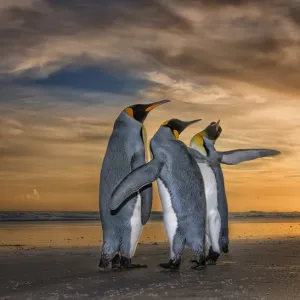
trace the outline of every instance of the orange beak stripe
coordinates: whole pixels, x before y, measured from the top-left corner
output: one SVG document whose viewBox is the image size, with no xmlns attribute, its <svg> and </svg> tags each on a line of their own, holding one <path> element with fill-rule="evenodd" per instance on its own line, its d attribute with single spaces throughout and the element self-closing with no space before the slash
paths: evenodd
<svg viewBox="0 0 300 300">
<path fill-rule="evenodd" d="M 146 112 L 148 112 L 152 110 L 156 107 L 160 105 L 160 103 L 156 104 L 154 104 L 146 108 Z"/>
</svg>

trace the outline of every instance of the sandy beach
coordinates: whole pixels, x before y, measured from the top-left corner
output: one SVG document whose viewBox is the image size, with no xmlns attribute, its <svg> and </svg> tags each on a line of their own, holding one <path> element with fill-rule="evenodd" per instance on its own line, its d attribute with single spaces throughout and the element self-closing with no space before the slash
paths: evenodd
<svg viewBox="0 0 300 300">
<path fill-rule="evenodd" d="M 184 251 L 184 260 L 179 273 L 161 270 L 157 265 L 168 260 L 169 249 L 165 242 L 139 244 L 133 261 L 149 265 L 147 269 L 102 272 L 98 269 L 99 251 L 100 247 L 93 244 L 88 247 L 80 245 L 74 246 L 50 247 L 28 245 L 22 246 L 2 244 L 0 255 L 0 299 L 106 299 L 243 299 L 300 299 L 300 235 L 263 238 L 259 236 L 245 239 L 237 238 L 232 239 L 230 246 L 230 253 L 222 255 L 216 266 L 208 266 L 205 270 L 197 271 L 190 269 L 189 259 L 192 255 L 188 249 Z M 300 228 L 300 224 L 294 223 L 293 227 Z"/>
</svg>

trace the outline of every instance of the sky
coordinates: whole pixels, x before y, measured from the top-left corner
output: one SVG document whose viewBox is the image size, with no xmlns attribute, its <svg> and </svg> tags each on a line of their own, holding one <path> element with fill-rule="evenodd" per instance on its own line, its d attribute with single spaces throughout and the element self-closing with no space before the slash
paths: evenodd
<svg viewBox="0 0 300 300">
<path fill-rule="evenodd" d="M 261 159 L 234 166 L 223 166 L 229 208 L 231 212 L 252 210 L 275 211 L 300 211 L 300 133 L 299 129 L 300 101 L 300 0 L 245 1 L 157 0 L 84 0 L 0 0 L 0 210 L 98 211 L 99 180 L 102 161 L 115 119 L 126 106 L 168 99 L 172 101 L 153 110 L 145 121 L 149 140 L 161 123 L 170 118 L 190 120 L 202 117 L 202 121 L 189 127 L 179 138 L 188 144 L 191 137 L 212 122 L 220 119 L 223 132 L 216 145 L 218 151 L 247 148 L 268 148 L 280 150 L 282 155 L 271 158 Z M 153 210 L 161 210 L 160 200 L 155 189 Z"/>
</svg>

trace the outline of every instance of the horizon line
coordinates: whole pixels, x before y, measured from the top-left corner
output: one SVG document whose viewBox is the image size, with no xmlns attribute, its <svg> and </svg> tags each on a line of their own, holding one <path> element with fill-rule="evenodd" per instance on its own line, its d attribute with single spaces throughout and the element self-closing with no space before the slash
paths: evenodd
<svg viewBox="0 0 300 300">
<path fill-rule="evenodd" d="M 69 211 L 61 210 L 0 210 L 0 213 L 5 213 L 3 212 L 12 213 L 29 213 L 27 212 L 34 213 L 98 213 L 101 211 L 90 210 L 92 211 L 77 211 L 67 210 Z M 248 211 L 229 211 L 229 215 L 231 213 L 276 213 L 300 213 L 300 211 L 268 211 L 254 210 L 250 210 Z M 163 213 L 163 210 L 159 211 L 153 211 L 150 213 Z"/>
</svg>

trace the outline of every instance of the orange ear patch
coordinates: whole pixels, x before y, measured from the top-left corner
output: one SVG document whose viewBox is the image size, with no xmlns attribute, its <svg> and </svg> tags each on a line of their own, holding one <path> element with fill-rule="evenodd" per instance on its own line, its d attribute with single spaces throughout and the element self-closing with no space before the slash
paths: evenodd
<svg viewBox="0 0 300 300">
<path fill-rule="evenodd" d="M 131 117 L 134 118 L 133 112 L 132 108 L 128 108 L 130 107 L 126 108 L 124 111 Z"/>
<path fill-rule="evenodd" d="M 177 130 L 173 130 L 173 133 L 177 140 L 178 138 L 179 140 L 179 132 Z"/>
</svg>

